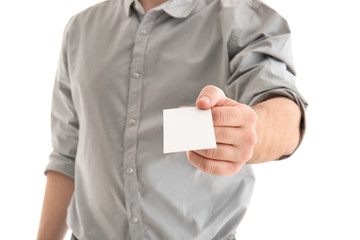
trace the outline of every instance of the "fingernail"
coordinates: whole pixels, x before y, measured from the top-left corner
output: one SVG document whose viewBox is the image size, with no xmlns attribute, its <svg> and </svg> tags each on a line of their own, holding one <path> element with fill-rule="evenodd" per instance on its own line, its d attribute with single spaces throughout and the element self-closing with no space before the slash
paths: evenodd
<svg viewBox="0 0 360 240">
<path fill-rule="evenodd" d="M 206 96 L 202 96 L 198 99 L 205 102 L 209 104 L 210 104 L 210 98 Z"/>
</svg>

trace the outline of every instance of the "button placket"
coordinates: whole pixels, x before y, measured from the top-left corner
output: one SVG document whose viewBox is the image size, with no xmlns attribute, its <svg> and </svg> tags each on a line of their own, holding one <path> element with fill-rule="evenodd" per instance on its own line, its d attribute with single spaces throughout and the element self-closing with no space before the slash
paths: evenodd
<svg viewBox="0 0 360 240">
<path fill-rule="evenodd" d="M 130 221 L 133 223 L 137 223 L 139 219 L 137 217 L 133 216 L 130 218 Z"/>
<path fill-rule="evenodd" d="M 134 170 L 132 167 L 128 167 L 126 170 L 126 173 L 129 174 L 133 174 Z"/>
<path fill-rule="evenodd" d="M 136 71 L 132 73 L 132 76 L 134 79 L 138 79 L 140 77 L 140 73 Z"/>
<path fill-rule="evenodd" d="M 132 126 L 136 124 L 136 120 L 132 118 L 132 119 L 129 120 L 129 125 Z"/>
<path fill-rule="evenodd" d="M 138 121 L 140 118 L 140 108 L 142 92 L 142 82 L 144 78 L 144 67 L 146 47 L 149 39 L 149 33 L 158 13 L 149 13 L 145 14 L 140 24 L 139 24 L 134 43 L 130 75 L 128 99 L 127 118 L 127 125 L 124 134 L 124 158 L 123 162 L 124 170 L 123 168 L 125 191 L 125 198 L 130 230 L 131 239 L 144 239 L 143 235 L 141 215 L 138 196 L 139 195 L 138 191 L 139 187 L 138 184 L 136 168 L 137 131 L 139 126 Z"/>
</svg>

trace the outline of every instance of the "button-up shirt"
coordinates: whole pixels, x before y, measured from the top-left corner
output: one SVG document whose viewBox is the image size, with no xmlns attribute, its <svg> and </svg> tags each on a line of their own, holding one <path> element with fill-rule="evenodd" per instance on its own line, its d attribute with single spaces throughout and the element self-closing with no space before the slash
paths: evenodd
<svg viewBox="0 0 360 240">
<path fill-rule="evenodd" d="M 247 208 L 254 185 L 254 176 L 250 165 L 244 165 L 240 172 L 232 176 L 218 176 L 206 174 L 197 169 L 188 162 L 185 152 L 163 154 L 163 133 L 162 110 L 182 106 L 194 106 L 196 98 L 203 87 L 210 84 L 221 88 L 229 98 L 251 106 L 272 97 L 283 96 L 293 99 L 303 109 L 307 106 L 295 86 L 294 80 L 295 72 L 292 59 L 290 33 L 287 22 L 276 12 L 258 0 L 170 0 L 146 13 L 139 2 L 131 0 L 109 0 L 90 7 L 71 17 L 65 28 L 53 91 L 51 118 L 52 142 L 53 147 L 45 172 L 53 170 L 74 178 L 75 188 L 67 213 L 67 224 L 79 240 L 121 240 L 132 239 L 189 240 L 234 239 L 235 232 Z"/>
</svg>

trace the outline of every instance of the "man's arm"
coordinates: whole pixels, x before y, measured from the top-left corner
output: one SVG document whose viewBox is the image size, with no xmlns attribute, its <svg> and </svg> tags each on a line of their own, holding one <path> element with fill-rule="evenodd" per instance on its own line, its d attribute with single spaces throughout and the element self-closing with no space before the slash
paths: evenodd
<svg viewBox="0 0 360 240">
<path fill-rule="evenodd" d="M 74 189 L 74 180 L 71 178 L 61 173 L 54 171 L 48 171 L 47 175 L 47 181 L 41 216 L 38 233 L 37 240 L 62 240 L 66 234 L 67 228 L 65 220 L 66 220 L 66 211 L 73 193 Z"/>
<path fill-rule="evenodd" d="M 256 131 L 258 140 L 254 148 L 254 153 L 251 159 L 246 163 L 261 163 L 282 158 L 282 157 L 290 155 L 293 153 L 299 144 L 300 140 L 300 124 L 301 114 L 299 106 L 293 101 L 287 98 L 281 97 L 276 97 L 255 105 L 253 108 L 257 114 L 258 118 L 256 126 Z"/>
<path fill-rule="evenodd" d="M 247 105 L 239 103 L 229 98 L 227 98 L 222 90 L 214 86 L 206 86 L 201 92 L 196 102 L 197 106 L 202 109 L 212 109 L 212 114 L 217 145 L 217 149 L 210 149 L 191 151 L 187 152 L 188 160 L 196 167 L 206 173 L 225 176 L 236 174 L 245 163 L 260 163 L 278 159 L 291 154 L 296 148 L 300 141 L 300 123 L 301 115 L 300 108 L 291 100 L 283 97 L 275 98 L 259 103 L 252 108 Z"/>
</svg>

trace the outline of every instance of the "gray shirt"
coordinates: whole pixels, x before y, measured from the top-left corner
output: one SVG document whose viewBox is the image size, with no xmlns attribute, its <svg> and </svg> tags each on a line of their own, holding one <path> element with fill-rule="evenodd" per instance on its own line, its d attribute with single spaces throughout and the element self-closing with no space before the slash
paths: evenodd
<svg viewBox="0 0 360 240">
<path fill-rule="evenodd" d="M 295 70 L 293 66 L 289 28 L 286 21 L 276 12 L 258 0 L 171 0 L 145 14 L 139 3 L 132 0 L 109 0 L 92 6 L 73 16 L 65 27 L 62 45 L 53 92 L 51 118 L 52 144 L 53 148 L 45 171 L 54 170 L 75 178 L 75 190 L 68 208 L 67 223 L 76 237 L 82 240 L 149 239 L 180 239 L 189 240 L 234 239 L 235 231 L 247 208 L 254 185 L 254 177 L 250 165 L 245 165 L 238 174 L 226 177 L 210 175 L 199 171 L 188 162 L 185 152 L 163 154 L 162 110 L 186 105 L 193 106 L 199 93 L 204 86 L 211 84 L 223 89 L 227 96 L 241 103 L 252 105 L 275 96 L 286 96 L 296 101 L 304 112 L 306 104 L 294 85 Z"/>
</svg>

